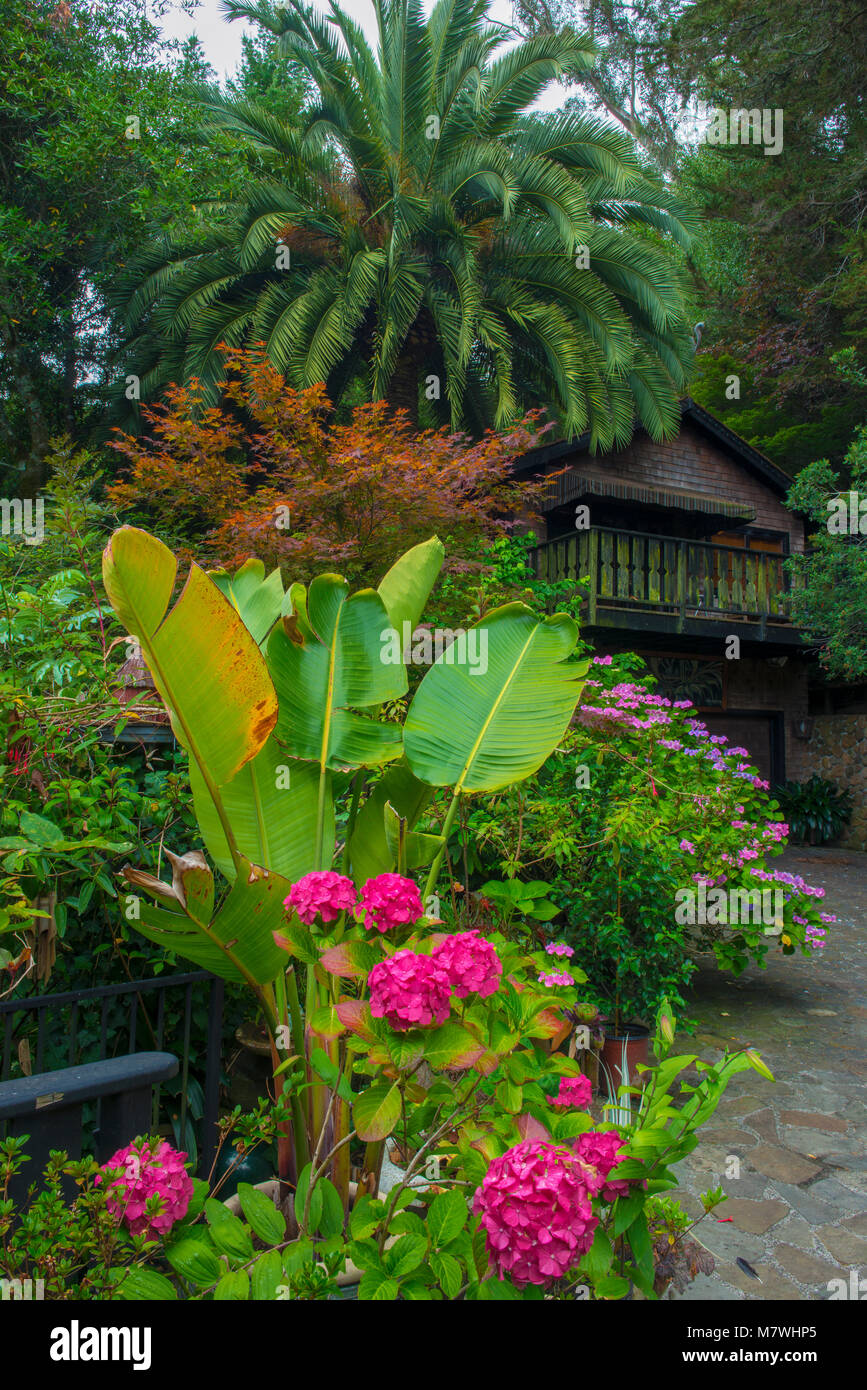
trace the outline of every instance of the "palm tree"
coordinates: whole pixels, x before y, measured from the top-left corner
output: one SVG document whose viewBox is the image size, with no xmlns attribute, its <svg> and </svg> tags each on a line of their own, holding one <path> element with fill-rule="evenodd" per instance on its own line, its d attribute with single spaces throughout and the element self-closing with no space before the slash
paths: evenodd
<svg viewBox="0 0 867 1390">
<path fill-rule="evenodd" d="M 298 130 L 248 101 L 226 101 L 208 107 L 211 132 L 255 150 L 259 173 L 219 215 L 209 235 L 185 245 L 156 244 L 129 271 L 122 291 L 144 393 L 154 394 L 170 381 L 198 376 L 212 395 L 223 372 L 218 345 L 264 343 L 268 357 L 297 387 L 324 381 L 335 401 L 361 376 L 372 397 L 407 406 L 417 419 L 420 397 L 456 428 L 502 427 L 529 406 L 544 404 L 556 410 L 567 435 L 589 429 L 595 446 L 607 447 L 630 438 L 636 418 L 657 438 L 677 431 L 678 405 L 693 348 L 684 315 L 685 287 L 674 245 L 689 245 L 692 215 L 643 172 L 628 136 L 600 121 L 575 114 L 542 115 L 527 111 L 550 80 L 583 72 L 595 61 L 592 42 L 569 29 L 516 43 L 485 19 L 488 0 L 439 0 L 426 20 L 419 0 L 373 0 L 380 37 L 376 54 L 337 0 L 328 0 L 327 16 L 296 0 L 280 5 L 227 0 L 226 13 L 258 22 L 278 36 L 278 52 L 302 68 L 316 96 Z"/>
</svg>

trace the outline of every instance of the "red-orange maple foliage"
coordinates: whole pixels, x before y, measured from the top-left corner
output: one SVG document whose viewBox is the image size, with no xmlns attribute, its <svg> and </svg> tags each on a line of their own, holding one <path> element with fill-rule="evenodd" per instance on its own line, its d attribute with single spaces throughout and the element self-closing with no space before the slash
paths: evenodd
<svg viewBox="0 0 867 1390">
<path fill-rule="evenodd" d="M 225 349 L 227 373 L 221 406 L 202 411 L 199 382 L 171 388 L 165 404 L 142 410 L 151 432 L 140 439 L 122 434 L 113 446 L 129 460 L 128 476 L 108 489 L 114 505 L 146 512 L 173 536 L 204 542 L 213 560 L 230 568 L 257 554 L 268 566 L 281 565 L 289 579 L 306 579 L 324 569 L 341 572 L 354 582 L 377 582 L 392 562 L 411 545 L 438 533 L 452 559 L 476 554 L 480 540 L 509 532 L 517 515 L 531 516 L 544 485 L 519 481 L 512 473 L 512 461 L 537 444 L 547 429 L 534 411 L 508 430 L 474 441 L 446 430 L 417 432 L 405 411 L 395 411 L 383 401 L 357 406 L 346 424 L 337 421 L 323 384 L 296 391 L 260 354 Z"/>
</svg>

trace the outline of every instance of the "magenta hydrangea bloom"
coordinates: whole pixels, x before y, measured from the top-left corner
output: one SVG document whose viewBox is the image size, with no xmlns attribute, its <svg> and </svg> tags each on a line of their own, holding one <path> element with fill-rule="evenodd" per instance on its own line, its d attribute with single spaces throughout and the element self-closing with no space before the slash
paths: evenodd
<svg viewBox="0 0 867 1390">
<path fill-rule="evenodd" d="M 382 934 L 397 926 L 416 922 L 424 913 L 419 889 L 413 881 L 395 873 L 385 873 L 367 881 L 361 891 L 361 900 L 356 910 L 356 915 L 368 931 L 373 927 Z"/>
<path fill-rule="evenodd" d="M 575 981 L 571 974 L 565 971 L 558 972 L 540 972 L 538 976 L 538 981 L 547 987 L 552 988 L 559 986 L 569 986 L 574 985 Z"/>
<path fill-rule="evenodd" d="M 449 977 L 452 991 L 458 998 L 464 998 L 472 992 L 486 998 L 498 989 L 502 973 L 502 964 L 494 947 L 476 929 L 446 937 L 433 953 L 433 958 Z"/>
<path fill-rule="evenodd" d="M 125 1174 L 111 1182 L 109 1191 L 118 1193 L 107 1200 L 108 1210 L 127 1226 L 131 1234 L 156 1239 L 164 1237 L 176 1222 L 182 1219 L 187 1212 L 194 1190 L 192 1181 L 184 1166 L 188 1154 L 176 1150 L 164 1140 L 157 1145 L 145 1139 L 131 1143 L 116 1152 L 103 1166 L 101 1172 L 122 1168 Z M 163 1199 L 159 1214 L 153 1215 L 146 1212 L 146 1202 L 155 1195 Z"/>
<path fill-rule="evenodd" d="M 597 1222 L 586 1180 L 588 1171 L 569 1149 L 546 1141 L 526 1140 L 494 1159 L 474 1198 L 473 1211 L 481 1217 L 489 1260 L 499 1278 L 509 1277 L 516 1286 L 546 1285 L 566 1274 L 591 1247 Z"/>
<path fill-rule="evenodd" d="M 611 1171 L 621 1162 L 625 1160 L 625 1155 L 618 1154 L 625 1141 L 615 1130 L 606 1132 L 590 1130 L 579 1136 L 573 1144 L 573 1150 L 582 1162 L 590 1166 L 596 1173 L 600 1195 L 604 1201 L 613 1201 L 616 1197 L 629 1195 L 629 1184 L 627 1180 L 606 1181 Z"/>
<path fill-rule="evenodd" d="M 283 905 L 294 910 L 304 925 L 311 925 L 318 915 L 324 924 L 332 922 L 344 911 L 350 911 L 356 907 L 356 893 L 352 880 L 334 871 L 313 871 L 304 876 L 293 885 Z"/>
<path fill-rule="evenodd" d="M 551 1098 L 550 1103 L 554 1106 L 560 1108 L 585 1108 L 590 1105 L 592 1098 L 592 1086 L 589 1077 L 582 1075 L 561 1078 L 557 1095 Z"/>
<path fill-rule="evenodd" d="M 373 966 L 368 977 L 371 1013 L 374 1017 L 384 1018 L 396 1032 L 445 1022 L 450 1012 L 451 983 L 448 976 L 434 957 L 418 954 L 405 948 Z"/>
</svg>

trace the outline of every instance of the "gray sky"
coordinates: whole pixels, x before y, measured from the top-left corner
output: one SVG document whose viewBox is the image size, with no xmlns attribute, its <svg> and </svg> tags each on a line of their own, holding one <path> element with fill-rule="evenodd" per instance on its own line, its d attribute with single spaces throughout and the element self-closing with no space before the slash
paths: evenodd
<svg viewBox="0 0 867 1390">
<path fill-rule="evenodd" d="M 224 17 L 220 8 L 220 0 L 202 0 L 194 16 L 190 19 L 176 8 L 161 19 L 161 28 L 167 36 L 183 39 L 194 33 L 198 35 L 209 61 L 221 77 L 232 74 L 240 58 L 242 36 L 246 27 L 239 21 L 230 22 Z M 343 0 L 343 8 L 360 24 L 372 46 L 376 46 L 376 30 L 371 0 Z M 512 6 L 509 0 L 492 0 L 489 12 L 490 19 L 508 24 L 512 18 Z M 537 109 L 554 109 L 562 104 L 565 94 L 562 88 L 553 85 L 536 104 Z M 327 5 L 317 3 L 316 7 L 326 12 Z M 425 3 L 426 10 L 431 9 L 431 3 Z"/>
</svg>

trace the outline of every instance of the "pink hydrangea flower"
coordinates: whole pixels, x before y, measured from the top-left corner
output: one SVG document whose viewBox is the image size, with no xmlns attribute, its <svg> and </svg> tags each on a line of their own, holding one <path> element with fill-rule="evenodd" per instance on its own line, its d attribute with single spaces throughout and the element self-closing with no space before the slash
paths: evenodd
<svg viewBox="0 0 867 1390">
<path fill-rule="evenodd" d="M 489 1260 L 499 1278 L 509 1277 L 518 1288 L 528 1284 L 545 1285 L 565 1275 L 592 1246 L 597 1219 L 593 1211 L 584 1166 L 568 1148 L 544 1141 L 525 1140 L 493 1160 L 473 1202 L 473 1211 L 481 1217 Z"/>
<path fill-rule="evenodd" d="M 539 982 L 549 988 L 553 988 L 557 986 L 569 986 L 574 985 L 575 981 L 571 974 L 565 971 L 559 972 L 540 972 L 538 976 Z"/>
<path fill-rule="evenodd" d="M 473 993 L 485 998 L 498 990 L 502 971 L 502 964 L 494 947 L 476 929 L 447 936 L 435 950 L 432 957 L 448 976 L 452 991 L 459 999 Z"/>
<path fill-rule="evenodd" d="M 318 915 L 324 924 L 332 922 L 344 911 L 352 910 L 356 904 L 355 886 L 350 879 L 332 871 L 313 871 L 304 876 L 293 885 L 283 905 L 293 910 L 305 925 L 311 925 Z"/>
<path fill-rule="evenodd" d="M 627 1180 L 606 1181 L 609 1174 L 625 1157 L 617 1153 L 626 1141 L 615 1131 L 606 1132 L 590 1130 L 579 1136 L 573 1145 L 573 1150 L 583 1163 L 588 1164 L 596 1174 L 596 1182 L 591 1181 L 589 1185 L 599 1191 L 604 1201 L 613 1201 L 616 1197 L 629 1195 L 629 1184 Z"/>
<path fill-rule="evenodd" d="M 550 942 L 544 947 L 547 954 L 555 955 L 559 957 L 564 957 L 571 958 L 574 954 L 573 948 L 564 942 Z"/>
<path fill-rule="evenodd" d="M 155 1145 L 154 1141 L 137 1140 L 117 1151 L 102 1167 L 102 1174 L 121 1167 L 125 1173 L 111 1182 L 110 1189 L 118 1197 L 110 1196 L 107 1203 L 108 1210 L 127 1226 L 132 1235 L 143 1234 L 152 1240 L 164 1237 L 176 1222 L 182 1219 L 186 1213 L 194 1190 L 192 1181 L 184 1166 L 188 1154 L 176 1150 L 165 1141 Z M 146 1202 L 155 1195 L 162 1199 L 161 1210 L 155 1215 L 146 1212 Z"/>
<path fill-rule="evenodd" d="M 589 1077 L 582 1075 L 561 1078 L 557 1095 L 550 1100 L 551 1105 L 560 1108 L 585 1108 L 590 1105 L 592 1098 L 592 1086 Z"/>
<path fill-rule="evenodd" d="M 413 881 L 395 873 L 385 873 L 367 881 L 361 891 L 361 900 L 356 910 L 356 915 L 368 931 L 373 927 L 382 934 L 396 926 L 416 922 L 424 913 L 419 889 Z"/>
<path fill-rule="evenodd" d="M 445 1022 L 450 1012 L 451 983 L 448 975 L 434 956 L 424 956 L 405 948 L 373 966 L 368 977 L 371 1013 L 374 1017 L 384 1018 L 396 1032 Z"/>
</svg>

